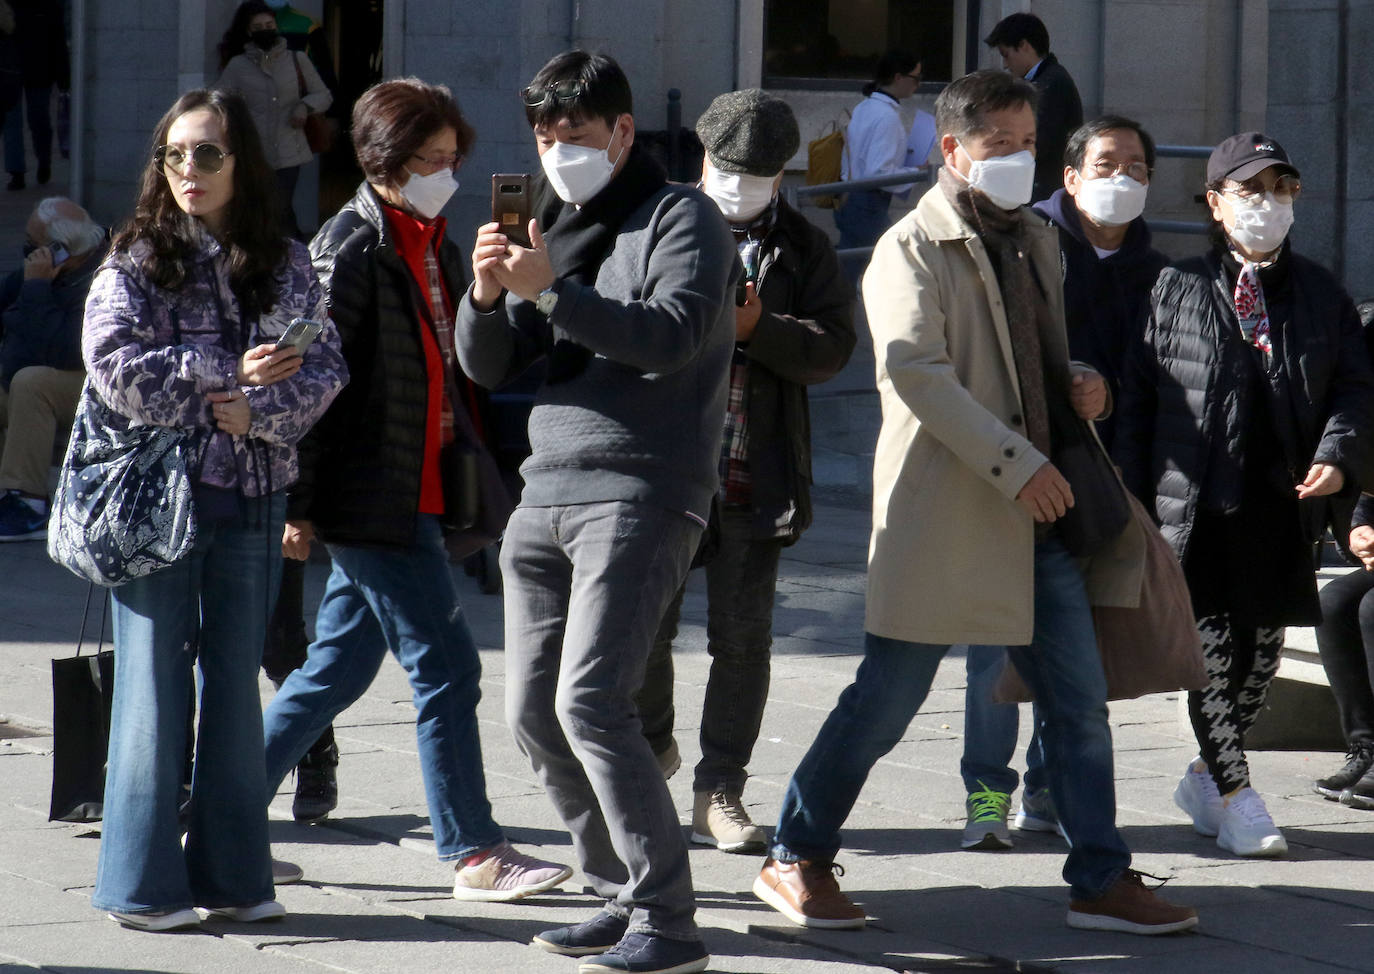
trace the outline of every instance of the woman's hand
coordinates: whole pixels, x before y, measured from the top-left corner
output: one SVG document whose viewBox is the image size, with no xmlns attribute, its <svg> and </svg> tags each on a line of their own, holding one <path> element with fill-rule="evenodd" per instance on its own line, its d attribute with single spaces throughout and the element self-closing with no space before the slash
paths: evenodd
<svg viewBox="0 0 1374 974">
<path fill-rule="evenodd" d="M 1304 499 L 1329 495 L 1339 492 L 1344 486 L 1344 475 L 1340 468 L 1331 464 L 1315 463 L 1310 468 L 1303 482 L 1295 487 L 1299 499 Z"/>
<path fill-rule="evenodd" d="M 293 128 L 299 129 L 304 127 L 309 113 L 309 107 L 303 101 L 297 103 L 293 109 L 288 121 Z"/>
<path fill-rule="evenodd" d="M 251 409 L 244 392 L 240 389 L 208 393 L 207 397 L 212 404 L 212 413 L 220 430 L 231 435 L 245 435 L 249 432 L 251 421 Z"/>
<path fill-rule="evenodd" d="M 279 349 L 275 343 L 264 343 L 249 349 L 239 360 L 236 372 L 236 380 L 239 385 L 266 386 L 289 378 L 301 368 L 302 356 L 293 346 Z"/>
<path fill-rule="evenodd" d="M 286 521 L 284 528 L 282 544 L 282 557 L 300 561 L 308 560 L 311 543 L 314 537 L 313 522 L 306 520 Z"/>
</svg>

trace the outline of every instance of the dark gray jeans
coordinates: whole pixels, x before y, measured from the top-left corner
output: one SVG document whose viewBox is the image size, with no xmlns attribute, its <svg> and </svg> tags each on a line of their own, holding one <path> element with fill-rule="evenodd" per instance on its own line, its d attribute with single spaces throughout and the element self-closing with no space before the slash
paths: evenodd
<svg viewBox="0 0 1374 974">
<path fill-rule="evenodd" d="M 501 551 L 505 598 L 507 717 L 515 736 L 570 833 L 585 876 L 613 913 L 630 917 L 630 930 L 685 940 L 696 940 L 695 906 L 686 845 L 674 804 L 641 728 L 634 698 L 643 681 L 647 656 L 668 603 L 681 586 L 702 528 L 683 514 L 644 504 L 614 502 L 551 507 L 519 507 L 509 519 Z"/>
<path fill-rule="evenodd" d="M 706 567 L 708 603 L 708 651 L 712 660 L 704 699 L 700 733 L 701 760 L 695 768 L 693 788 L 696 792 L 722 791 L 741 795 L 747 778 L 746 769 L 756 742 L 769 689 L 771 634 L 779 560 L 783 542 L 779 539 L 753 540 L 750 513 L 746 508 L 721 508 L 719 548 Z M 662 753 L 671 743 L 674 721 L 674 674 L 672 644 L 678 629 L 683 592 L 680 588 L 663 618 L 649 660 L 644 685 L 636 699 L 646 735 L 655 753 Z"/>
</svg>

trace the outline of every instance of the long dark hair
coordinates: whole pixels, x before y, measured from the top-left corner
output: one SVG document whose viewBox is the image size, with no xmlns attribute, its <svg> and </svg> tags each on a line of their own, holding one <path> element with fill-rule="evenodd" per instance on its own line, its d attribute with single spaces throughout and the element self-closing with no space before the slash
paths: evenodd
<svg viewBox="0 0 1374 974">
<path fill-rule="evenodd" d="M 222 121 L 228 150 L 233 153 L 233 195 L 227 205 L 221 244 L 228 256 L 230 285 L 246 317 L 270 311 L 275 302 L 278 275 L 287 255 L 287 245 L 271 215 L 277 211 L 276 176 L 267 161 L 246 104 L 238 94 L 214 89 L 196 89 L 183 94 L 161 119 L 155 129 L 132 218 L 120 228 L 112 244 L 113 250 L 126 250 L 137 241 L 144 241 L 152 250 L 141 265 L 150 280 L 159 287 L 175 291 L 186 281 L 187 261 L 196 250 L 193 220 L 179 208 L 162 168 L 152 159 L 155 149 L 165 143 L 169 129 L 185 113 L 203 109 L 213 112 Z"/>
<path fill-rule="evenodd" d="M 262 0 L 247 0 L 238 6 L 229 27 L 223 36 L 218 46 L 220 69 L 224 68 L 233 57 L 244 52 L 245 45 L 249 42 L 248 23 L 256 16 L 264 13 L 272 15 L 275 20 L 275 12 Z"/>
</svg>

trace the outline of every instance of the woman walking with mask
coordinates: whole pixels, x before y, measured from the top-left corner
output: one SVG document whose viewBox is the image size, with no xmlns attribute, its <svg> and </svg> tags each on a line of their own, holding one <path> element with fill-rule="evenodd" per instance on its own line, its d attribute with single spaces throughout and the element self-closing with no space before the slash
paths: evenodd
<svg viewBox="0 0 1374 974">
<path fill-rule="evenodd" d="M 310 245 L 355 380 L 302 446 L 302 477 L 290 496 L 282 552 L 303 560 L 315 535 L 325 542 L 333 562 L 306 662 L 287 678 L 265 714 L 268 797 L 329 723 L 370 687 L 389 649 L 408 673 L 417 710 L 417 741 L 436 852 L 455 868 L 454 898 L 503 902 L 547 890 L 572 875 L 568 868 L 521 854 L 506 841 L 487 800 L 477 715 L 482 667 L 452 580 L 446 543 L 470 485 L 443 459 L 455 448 L 482 457 L 471 385 L 456 364 L 452 328 L 455 307 L 465 290 L 464 257 L 446 237 L 441 210 L 457 187 L 457 173 L 474 135 L 447 88 L 403 78 L 378 84 L 362 95 L 353 112 L 352 139 L 366 181 Z"/>
<path fill-rule="evenodd" d="M 239 6 L 220 46 L 222 74 L 216 87 L 238 91 L 247 103 L 271 167 L 275 170 L 281 199 L 282 231 L 292 237 L 300 237 L 292 202 L 301 166 L 311 161 L 313 154 L 304 132 L 307 115 L 328 110 L 333 97 L 308 58 L 292 52 L 278 30 L 274 12 L 263 0 L 248 0 Z"/>
<path fill-rule="evenodd" d="M 1288 846 L 1251 781 L 1243 745 L 1277 670 L 1286 626 L 1315 624 L 1319 619 L 1313 544 L 1324 528 L 1329 506 L 1321 498 L 1374 483 L 1374 466 L 1368 434 L 1374 415 L 1374 375 L 1353 303 L 1330 272 L 1295 253 L 1287 238 L 1301 186 L 1299 173 L 1280 144 L 1259 132 L 1232 135 L 1214 150 L 1207 165 L 1207 201 L 1214 222 L 1212 251 L 1164 270 L 1156 285 L 1143 343 L 1124 374 L 1114 452 L 1128 484 L 1155 513 L 1187 574 L 1209 677 L 1207 689 L 1189 693 L 1189 710 L 1200 751 L 1174 792 L 1175 803 L 1192 817 L 1194 829 L 1239 856 L 1282 856 Z"/>
</svg>

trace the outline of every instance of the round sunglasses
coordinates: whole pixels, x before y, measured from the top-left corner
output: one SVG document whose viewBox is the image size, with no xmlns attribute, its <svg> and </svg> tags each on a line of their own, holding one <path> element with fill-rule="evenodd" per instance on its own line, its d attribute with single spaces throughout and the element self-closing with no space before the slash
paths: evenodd
<svg viewBox="0 0 1374 974">
<path fill-rule="evenodd" d="M 218 174 L 223 168 L 226 157 L 233 154 L 211 143 L 200 143 L 193 148 L 189 155 L 189 162 L 199 171 L 210 174 Z M 161 145 L 154 151 L 153 160 L 155 167 L 184 174 L 188 156 L 180 147 L 169 145 Z"/>
</svg>

